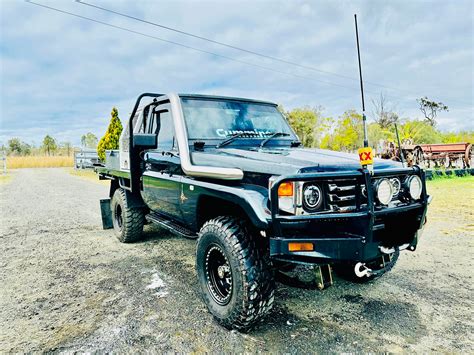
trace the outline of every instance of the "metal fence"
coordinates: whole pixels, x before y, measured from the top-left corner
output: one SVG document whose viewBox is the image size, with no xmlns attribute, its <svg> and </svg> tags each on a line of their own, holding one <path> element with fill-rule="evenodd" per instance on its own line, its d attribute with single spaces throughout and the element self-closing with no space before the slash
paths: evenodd
<svg viewBox="0 0 474 355">
<path fill-rule="evenodd" d="M 96 150 L 94 149 L 80 149 L 74 151 L 74 168 L 77 169 L 82 169 L 93 168 L 94 164 L 98 164 L 99 162 L 99 158 Z"/>
</svg>

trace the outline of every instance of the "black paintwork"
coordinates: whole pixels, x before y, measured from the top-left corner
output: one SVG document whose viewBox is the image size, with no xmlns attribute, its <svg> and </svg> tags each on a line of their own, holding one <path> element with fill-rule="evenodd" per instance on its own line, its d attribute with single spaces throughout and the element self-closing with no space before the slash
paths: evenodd
<svg viewBox="0 0 474 355">
<path fill-rule="evenodd" d="M 257 231 L 263 232 L 269 240 L 270 254 L 273 258 L 294 262 L 319 263 L 350 261 L 367 261 L 377 258 L 380 254 L 379 245 L 395 246 L 408 243 L 412 251 L 416 248 L 418 231 L 424 223 L 427 206 L 427 197 L 424 174 L 419 168 L 403 168 L 399 162 L 376 159 L 374 163 L 374 176 L 361 167 L 357 155 L 318 149 L 300 148 L 282 136 L 269 142 L 264 148 L 260 148 L 261 139 L 237 139 L 226 147 L 216 148 L 215 142 L 201 142 L 196 145 L 190 142 L 191 160 L 196 165 L 237 168 L 244 170 L 244 179 L 240 181 L 231 181 L 195 178 L 186 176 L 181 169 L 179 156 L 165 152 L 150 150 L 145 153 L 130 144 L 131 170 L 128 193 L 142 201 L 142 205 L 161 218 L 168 219 L 196 234 L 205 220 L 224 214 L 236 214 L 248 219 Z M 343 213 L 329 212 L 301 215 L 291 215 L 281 212 L 278 205 L 277 188 L 284 181 L 312 181 L 324 183 L 328 180 L 355 178 L 359 187 L 367 187 L 367 196 L 364 201 L 357 189 L 357 210 Z M 420 176 L 423 182 L 423 195 L 419 202 L 413 201 L 397 207 L 383 208 L 374 202 L 373 180 L 385 176 L 403 176 L 412 174 Z M 288 252 L 288 243 L 295 240 L 314 242 L 315 252 Z M 121 173 L 102 168 L 98 170 L 100 174 L 120 181 L 122 186 L 127 179 Z M 276 175 L 280 177 L 273 185 L 270 197 L 268 186 L 269 178 Z M 115 188 L 119 185 L 113 182 L 111 192 Z"/>
<path fill-rule="evenodd" d="M 202 152 L 196 151 L 191 153 L 193 163 L 197 165 L 205 165 L 219 167 L 237 167 L 248 173 L 258 173 L 274 175 L 284 175 L 300 173 L 319 172 L 326 172 L 353 171 L 361 168 L 359 160 L 357 155 L 320 149 L 314 149 L 283 147 L 266 148 L 262 149 L 254 148 L 246 149 L 231 146 L 221 149 L 208 149 Z M 401 168 L 400 163 L 389 160 L 376 159 L 373 167 L 377 170 L 392 168 Z"/>
</svg>

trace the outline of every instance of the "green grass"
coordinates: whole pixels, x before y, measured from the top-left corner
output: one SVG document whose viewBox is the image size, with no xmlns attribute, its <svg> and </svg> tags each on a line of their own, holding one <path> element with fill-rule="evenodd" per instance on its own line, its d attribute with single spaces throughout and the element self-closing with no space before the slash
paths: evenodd
<svg viewBox="0 0 474 355">
<path fill-rule="evenodd" d="M 447 183 L 449 182 L 463 184 L 470 183 L 470 184 L 474 183 L 474 175 L 457 176 L 453 174 L 451 175 L 442 174 L 444 175 L 433 175 L 432 179 L 431 180 L 427 180 L 428 185 L 432 184 L 443 183 Z"/>
<path fill-rule="evenodd" d="M 439 222 L 442 227 L 442 232 L 447 235 L 454 232 L 459 232 L 463 233 L 474 234 L 474 217 L 473 212 L 474 190 L 474 176 L 467 176 L 463 177 L 441 177 L 427 182 L 427 192 L 434 198 L 428 209 L 428 220 Z"/>
</svg>

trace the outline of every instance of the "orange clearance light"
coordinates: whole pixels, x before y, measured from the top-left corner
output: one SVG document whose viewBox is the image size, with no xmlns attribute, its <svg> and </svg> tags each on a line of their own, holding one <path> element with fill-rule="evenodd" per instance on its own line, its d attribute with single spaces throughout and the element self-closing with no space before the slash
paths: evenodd
<svg viewBox="0 0 474 355">
<path fill-rule="evenodd" d="M 290 242 L 288 245 L 288 249 L 290 252 L 305 251 L 312 251 L 314 250 L 314 246 L 312 243 L 294 242 Z"/>
<path fill-rule="evenodd" d="M 294 186 L 293 182 L 285 182 L 281 184 L 280 184 L 278 188 L 278 196 L 281 197 L 289 196 L 293 196 L 293 186 Z"/>
</svg>

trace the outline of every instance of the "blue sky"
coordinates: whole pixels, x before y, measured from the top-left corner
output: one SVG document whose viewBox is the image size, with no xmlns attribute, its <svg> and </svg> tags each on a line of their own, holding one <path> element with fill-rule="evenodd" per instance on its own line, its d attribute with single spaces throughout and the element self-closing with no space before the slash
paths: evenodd
<svg viewBox="0 0 474 355">
<path fill-rule="evenodd" d="M 222 47 L 100 11 L 68 0 L 57 1 L 41 0 L 37 2 L 120 26 L 298 76 L 273 72 L 165 43 L 51 11 L 19 0 L 1 0 L 0 5 L 0 145 L 13 136 L 38 144 L 47 133 L 62 141 L 69 141 L 79 145 L 81 135 L 90 131 L 100 137 L 105 131 L 112 107 L 117 105 L 121 119 L 125 120 L 137 96 L 143 92 L 178 92 L 226 95 L 263 99 L 280 103 L 287 109 L 306 105 L 323 107 L 325 114 L 336 117 L 352 107 L 360 111 L 360 99 L 357 80 L 303 69 Z M 162 1 L 112 1 L 88 0 L 95 4 L 244 48 L 352 78 L 357 79 L 357 69 L 353 14 L 358 14 L 368 117 L 374 109 L 370 100 L 383 92 L 389 102 L 403 117 L 423 118 L 415 99 L 424 96 L 444 102 L 451 109 L 438 117 L 439 127 L 444 130 L 474 129 L 474 67 L 474 2 L 470 0 L 408 1 Z"/>
</svg>

